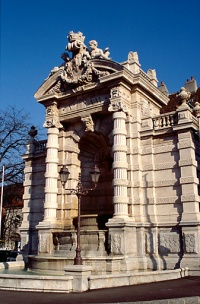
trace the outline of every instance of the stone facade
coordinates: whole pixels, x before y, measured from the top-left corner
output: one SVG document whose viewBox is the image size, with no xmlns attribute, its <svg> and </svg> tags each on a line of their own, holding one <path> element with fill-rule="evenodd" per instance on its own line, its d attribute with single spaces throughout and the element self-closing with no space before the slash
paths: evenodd
<svg viewBox="0 0 200 304">
<path fill-rule="evenodd" d="M 129 52 L 127 61 L 120 64 L 109 59 L 108 49 L 98 49 L 96 41 L 91 41 L 89 51 L 84 43 L 84 36 L 80 33 L 69 32 L 67 50 L 72 53 L 72 58 L 67 52 L 62 55 L 64 62 L 60 67 L 55 67 L 35 95 L 36 100 L 46 108 L 46 117 L 44 125 L 47 129 L 47 142 L 36 142 L 32 136 L 24 159 L 26 164 L 25 170 L 23 222 L 21 228 L 21 237 L 24 256 L 29 256 L 29 266 L 33 268 L 60 271 L 67 265 L 72 264 L 76 246 L 77 196 L 69 191 L 76 188 L 80 173 L 83 187 L 91 187 L 89 172 L 94 165 L 100 169 L 101 175 L 97 187 L 81 198 L 81 241 L 83 264 L 92 267 L 93 273 L 110 273 L 132 270 L 154 270 L 171 269 L 188 266 L 191 271 L 200 270 L 200 239 L 199 184 L 199 117 L 198 104 L 193 107 L 189 104 L 190 94 L 182 87 L 178 97 L 179 103 L 175 110 L 166 112 L 170 100 L 166 89 L 157 86 L 156 70 L 150 70 L 146 73 L 141 69 L 137 52 Z M 60 170 L 64 165 L 71 172 L 63 189 L 59 174 Z"/>
</svg>

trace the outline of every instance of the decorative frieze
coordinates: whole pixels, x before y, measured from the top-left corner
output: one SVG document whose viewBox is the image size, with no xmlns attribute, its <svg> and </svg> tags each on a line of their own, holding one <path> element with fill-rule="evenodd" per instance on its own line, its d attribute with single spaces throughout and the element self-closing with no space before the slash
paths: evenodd
<svg viewBox="0 0 200 304">
<path fill-rule="evenodd" d="M 156 199 L 152 197 L 147 197 L 149 198 L 140 197 L 142 198 L 133 198 L 133 204 L 136 205 L 146 205 L 148 202 L 148 205 L 154 205 L 156 203 Z"/>
<path fill-rule="evenodd" d="M 133 155 L 136 155 L 141 153 L 141 149 L 138 147 L 132 148 L 132 151 L 131 151 Z"/>
<path fill-rule="evenodd" d="M 132 165 L 130 169 L 133 171 L 138 171 L 140 168 L 140 166 L 138 165 Z"/>
<path fill-rule="evenodd" d="M 176 186 L 180 184 L 177 180 L 178 179 L 173 179 L 169 180 L 161 180 L 155 181 L 155 187 L 161 187 L 172 186 Z"/>
<path fill-rule="evenodd" d="M 154 146 L 154 152 L 152 153 L 157 154 L 170 152 L 176 150 L 177 150 L 176 145 L 171 144 L 173 145 L 168 144 L 167 146 L 166 144 L 164 145 Z"/>
<path fill-rule="evenodd" d="M 89 108 L 101 105 L 108 104 L 109 102 L 109 95 L 99 95 L 101 96 L 90 97 L 84 98 L 83 96 L 81 100 L 76 100 L 70 101 L 60 109 L 60 115 L 64 115 L 69 114 L 73 112 L 81 111 L 86 111 L 87 107 L 89 110 Z"/>
<path fill-rule="evenodd" d="M 179 234 L 171 232 L 172 233 L 160 233 L 159 236 L 159 252 L 162 254 L 177 253 L 180 251 L 180 247 Z"/>
<path fill-rule="evenodd" d="M 143 171 L 152 171 L 154 167 L 154 165 L 152 164 L 146 164 L 142 166 Z"/>
<path fill-rule="evenodd" d="M 193 194 L 189 194 L 187 195 L 181 195 L 181 201 L 184 202 L 193 202 L 199 199 Z"/>
<path fill-rule="evenodd" d="M 184 249 L 185 253 L 197 253 L 196 242 L 196 235 L 193 233 L 184 233 Z"/>
<path fill-rule="evenodd" d="M 180 167 L 189 166 L 196 165 L 196 163 L 195 159 L 187 158 L 189 159 L 182 159 L 178 161 L 179 168 Z"/>
<path fill-rule="evenodd" d="M 162 204 L 160 205 L 165 204 L 173 204 L 178 202 L 179 200 L 180 202 L 180 198 L 177 196 L 171 196 L 167 197 L 157 197 L 157 204 Z"/>
<path fill-rule="evenodd" d="M 142 198 L 137 197 L 139 198 L 133 198 L 132 201 L 134 205 L 138 205 L 143 204 L 143 205 L 147 203 L 147 199 L 148 200 L 148 204 L 152 204 L 163 205 L 168 204 L 181 203 L 180 198 L 177 196 L 173 196 L 169 197 L 164 197 L 150 198 L 146 199 L 148 198 L 144 198 L 140 197 Z"/>
<path fill-rule="evenodd" d="M 187 176 L 189 177 L 184 177 L 180 178 L 180 183 L 183 184 L 193 183 L 196 182 L 195 178 L 192 176 Z"/>
<path fill-rule="evenodd" d="M 141 154 L 143 155 L 148 154 L 152 154 L 153 152 L 153 148 L 151 145 L 150 147 L 146 147 L 141 149 Z"/>
<path fill-rule="evenodd" d="M 143 183 L 142 181 L 131 181 L 130 184 L 130 186 L 137 188 L 138 187 L 142 187 Z"/>
<path fill-rule="evenodd" d="M 178 145 L 178 149 L 179 149 L 193 148 L 193 145 L 192 145 L 190 140 L 188 139 L 189 140 L 179 141 Z"/>
<path fill-rule="evenodd" d="M 155 163 L 154 168 L 156 171 L 164 170 L 169 169 L 173 169 L 177 167 L 177 162 L 167 162 L 165 163 Z"/>
<path fill-rule="evenodd" d="M 149 187 L 149 188 L 154 187 L 154 182 L 152 181 L 131 181 L 131 183 L 130 183 L 133 188 L 137 188 L 138 187 L 144 188 Z"/>
</svg>

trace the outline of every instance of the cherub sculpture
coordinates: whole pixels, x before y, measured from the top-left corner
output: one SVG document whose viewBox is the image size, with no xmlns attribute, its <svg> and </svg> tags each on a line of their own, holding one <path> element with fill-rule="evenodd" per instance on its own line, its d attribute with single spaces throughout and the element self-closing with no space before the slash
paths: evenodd
<svg viewBox="0 0 200 304">
<path fill-rule="evenodd" d="M 108 51 L 109 48 L 105 48 L 104 52 L 102 49 L 98 48 L 98 44 L 96 40 L 91 40 L 90 42 L 89 40 L 90 53 L 91 58 L 95 58 L 108 59 L 106 60 L 110 59 L 108 57 L 110 53 Z"/>
</svg>

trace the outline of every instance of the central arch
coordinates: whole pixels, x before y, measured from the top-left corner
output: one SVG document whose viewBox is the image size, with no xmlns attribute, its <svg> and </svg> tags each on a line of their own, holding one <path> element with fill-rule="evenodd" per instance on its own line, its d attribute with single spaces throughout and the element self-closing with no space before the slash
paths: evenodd
<svg viewBox="0 0 200 304">
<path fill-rule="evenodd" d="M 81 214 L 82 216 L 86 215 L 97 216 L 98 229 L 105 229 L 105 224 L 109 218 L 113 216 L 114 209 L 113 208 L 113 193 L 112 182 L 113 178 L 112 169 L 112 164 L 111 147 L 109 143 L 109 139 L 105 137 L 102 133 L 94 132 L 89 132 L 82 136 L 79 142 L 79 151 L 80 149 L 79 157 L 81 169 L 81 177 L 82 183 L 84 187 L 89 188 L 92 186 L 90 175 L 91 168 L 95 165 L 100 169 L 100 177 L 97 186 L 93 191 L 89 191 L 87 195 L 82 197 L 81 208 Z"/>
</svg>

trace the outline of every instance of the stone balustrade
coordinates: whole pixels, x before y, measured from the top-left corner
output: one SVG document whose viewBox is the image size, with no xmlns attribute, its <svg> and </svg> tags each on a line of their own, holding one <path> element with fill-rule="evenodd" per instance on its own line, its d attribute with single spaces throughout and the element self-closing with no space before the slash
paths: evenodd
<svg viewBox="0 0 200 304">
<path fill-rule="evenodd" d="M 163 114 L 159 115 L 152 118 L 153 120 L 153 128 L 156 129 L 167 128 L 172 126 L 178 123 L 177 119 L 178 121 L 177 117 L 177 113 L 175 112 L 169 112 L 171 113 Z"/>
<path fill-rule="evenodd" d="M 39 140 L 41 141 L 37 141 L 35 144 L 35 153 L 40 153 L 46 151 L 46 148 L 47 140 Z"/>
</svg>

